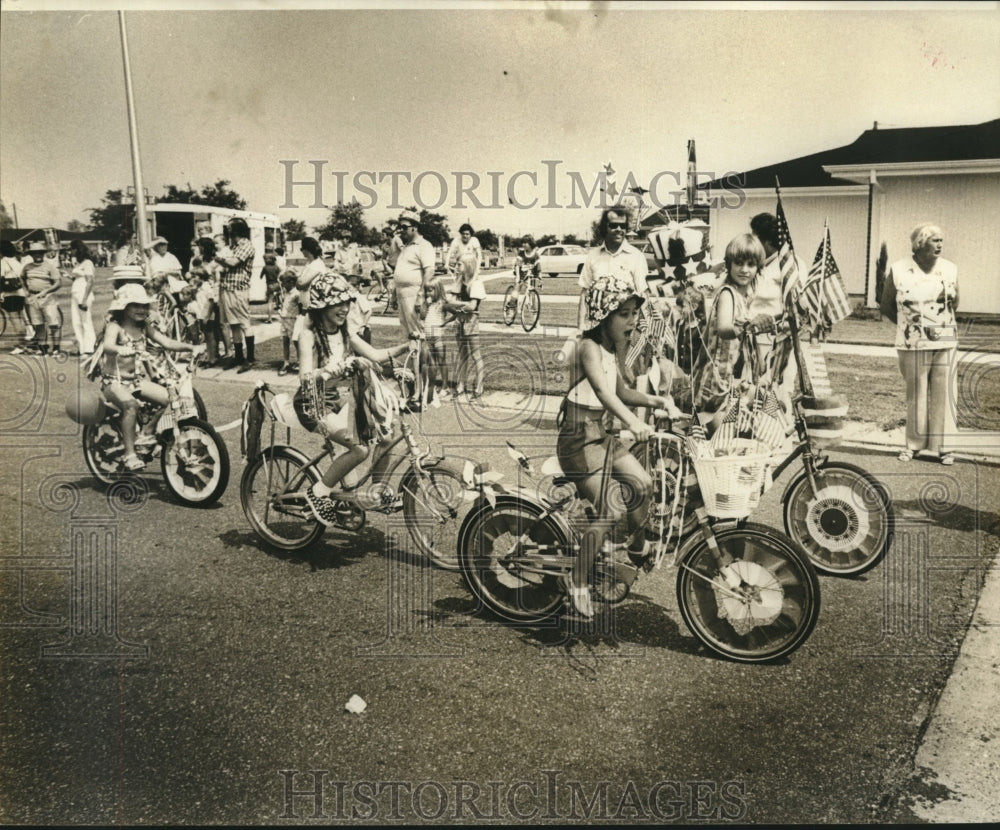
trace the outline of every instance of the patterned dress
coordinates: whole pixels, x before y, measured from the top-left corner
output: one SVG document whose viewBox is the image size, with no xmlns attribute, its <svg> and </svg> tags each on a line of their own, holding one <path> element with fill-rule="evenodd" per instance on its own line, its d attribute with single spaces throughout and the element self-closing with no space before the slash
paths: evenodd
<svg viewBox="0 0 1000 830">
<path fill-rule="evenodd" d="M 728 284 L 724 284 L 715 295 L 708 315 L 704 340 L 705 348 L 698 356 L 691 382 L 693 403 L 696 409 L 705 412 L 715 412 L 722 406 L 730 392 L 733 379 L 740 367 L 741 341 L 739 337 L 728 339 L 719 336 L 717 321 L 717 305 L 724 291 L 732 296 L 734 307 L 733 315 L 735 328 L 741 326 L 749 319 L 749 300 Z"/>
</svg>

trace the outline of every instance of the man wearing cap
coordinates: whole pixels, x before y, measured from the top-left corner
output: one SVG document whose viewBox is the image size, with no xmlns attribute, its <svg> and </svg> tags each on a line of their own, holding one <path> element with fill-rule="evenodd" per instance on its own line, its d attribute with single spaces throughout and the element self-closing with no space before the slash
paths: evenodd
<svg viewBox="0 0 1000 830">
<path fill-rule="evenodd" d="M 61 273 L 55 260 L 48 257 L 45 242 L 32 242 L 28 250 L 31 261 L 25 264 L 21 273 L 21 279 L 25 292 L 29 323 L 34 327 L 34 336 L 28 347 L 44 354 L 48 349 L 48 344 L 39 344 L 39 335 L 47 325 L 54 351 L 58 348 L 58 339 L 61 319 L 55 297 L 61 282 Z"/>
<path fill-rule="evenodd" d="M 219 283 L 219 306 L 231 330 L 235 356 L 232 366 L 238 366 L 237 373 L 243 373 L 253 368 L 255 358 L 249 306 L 249 293 L 251 270 L 255 257 L 255 251 L 250 240 L 250 231 L 246 221 L 234 217 L 229 226 L 232 248 L 228 256 L 217 256 L 215 261 L 223 267 Z M 244 355 L 244 341 L 247 349 Z"/>
<path fill-rule="evenodd" d="M 423 301 L 424 289 L 430 285 L 434 278 L 435 268 L 435 254 L 433 246 L 419 234 L 419 214 L 411 210 L 404 210 L 400 216 L 399 224 L 402 247 L 394 268 L 394 282 L 400 321 L 408 336 L 418 338 L 422 331 L 420 312 Z"/>
</svg>

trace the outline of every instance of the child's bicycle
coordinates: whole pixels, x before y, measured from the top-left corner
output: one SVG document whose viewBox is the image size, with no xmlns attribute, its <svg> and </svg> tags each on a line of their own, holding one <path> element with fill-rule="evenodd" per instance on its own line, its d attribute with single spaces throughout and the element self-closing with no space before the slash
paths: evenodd
<svg viewBox="0 0 1000 830">
<path fill-rule="evenodd" d="M 503 321 L 510 327 L 519 316 L 524 332 L 531 332 L 537 324 L 540 316 L 540 293 L 541 287 L 540 266 L 537 262 L 532 266 L 527 266 L 521 263 L 516 264 L 514 270 L 514 281 L 505 291 L 503 303 Z"/>
<path fill-rule="evenodd" d="M 164 352 L 167 370 L 159 374 L 158 381 L 167 388 L 169 399 L 166 405 L 160 406 L 139 398 L 138 428 L 155 421 L 156 444 L 136 444 L 136 455 L 148 463 L 159 454 L 161 471 L 168 488 L 183 504 L 202 508 L 218 501 L 228 485 L 230 466 L 228 451 L 223 440 L 205 419 L 203 401 L 191 384 L 195 373 L 195 359 L 188 365 L 178 363 Z M 81 395 L 96 396 L 97 404 L 92 417 L 79 421 L 85 424 L 82 437 L 83 455 L 88 468 L 97 480 L 105 484 L 111 484 L 127 473 L 124 466 L 125 449 L 121 434 L 121 409 L 96 390 L 84 390 Z"/>
<path fill-rule="evenodd" d="M 389 514 L 402 512 L 407 530 L 418 551 L 443 569 L 457 570 L 456 540 L 459 523 L 473 498 L 463 479 L 464 465 L 446 457 L 434 456 L 418 442 L 412 414 L 402 408 L 396 436 L 383 443 L 372 442 L 366 472 L 351 484 L 340 482 L 332 495 L 337 503 L 336 526 L 354 532 L 365 524 L 367 511 Z M 293 429 L 301 430 L 288 393 L 277 393 L 260 380 L 244 409 L 244 434 L 252 436 L 245 450 L 248 462 L 240 484 L 241 505 L 252 529 L 266 544 L 288 551 L 306 548 L 321 537 L 326 527 L 315 519 L 305 500 L 305 491 L 319 479 L 334 450 L 329 444 L 321 453 L 310 456 L 290 444 Z M 246 426 L 252 410 L 257 410 L 258 425 Z M 262 447 L 251 445 L 263 437 Z"/>
<path fill-rule="evenodd" d="M 727 494 L 716 492 L 699 504 L 698 488 L 701 478 L 692 456 L 693 440 L 676 431 L 664 430 L 654 432 L 645 455 L 656 492 L 647 527 L 657 535 L 654 556 L 640 567 L 617 560 L 623 546 L 606 541 L 598 554 L 590 579 L 594 599 L 612 605 L 624 600 L 638 574 L 658 566 L 671 548 L 676 575 L 676 593 L 681 614 L 694 636 L 711 651 L 740 663 L 766 662 L 790 654 L 808 638 L 818 619 L 820 600 L 819 582 L 807 556 L 797 544 L 780 532 L 756 523 L 714 523 L 709 512 L 749 514 L 762 486 L 766 456 L 747 456 L 731 462 L 734 479 L 744 478 L 741 504 L 719 507 Z M 569 606 L 562 578 L 571 573 L 582 542 L 580 518 L 610 527 L 608 497 L 613 457 L 610 442 L 604 465 L 602 494 L 598 504 L 584 509 L 571 483 L 559 473 L 534 488 L 507 492 L 497 485 L 482 494 L 462 525 L 459 535 L 459 560 L 465 582 L 480 603 L 502 619 L 514 622 L 541 622 Z M 684 499 L 664 460 L 673 454 L 681 459 L 679 480 L 685 483 Z M 523 469 L 531 475 L 530 461 L 514 450 Z M 685 521 L 686 509 L 694 521 Z"/>
<path fill-rule="evenodd" d="M 798 315 L 794 303 L 790 303 L 787 311 L 777 322 L 788 329 L 789 336 L 780 342 L 774 364 L 780 367 L 793 356 L 798 365 L 801 391 L 791 399 L 796 441 L 788 454 L 773 467 L 772 476 L 775 480 L 798 459 L 802 460 L 802 470 L 787 484 L 781 499 L 785 532 L 805 549 L 816 569 L 824 574 L 848 576 L 866 572 L 880 562 L 891 545 L 894 533 L 894 514 L 888 490 L 875 476 L 856 465 L 832 460 L 821 452 L 816 430 L 808 423 L 815 412 L 821 425 L 825 420 L 837 425 L 847 408 L 818 410 L 802 348 Z"/>
</svg>

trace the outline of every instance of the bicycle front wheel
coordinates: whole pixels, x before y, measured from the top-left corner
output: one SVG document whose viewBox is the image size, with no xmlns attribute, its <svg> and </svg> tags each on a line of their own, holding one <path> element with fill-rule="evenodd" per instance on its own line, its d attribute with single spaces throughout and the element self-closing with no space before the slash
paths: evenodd
<svg viewBox="0 0 1000 830">
<path fill-rule="evenodd" d="M 511 285 L 506 289 L 503 300 L 502 314 L 505 325 L 510 326 L 514 323 L 518 313 L 517 304 L 517 291 L 515 286 Z"/>
<path fill-rule="evenodd" d="M 535 289 L 528 289 L 525 296 L 522 304 L 520 313 L 522 326 L 526 332 L 531 332 L 537 324 L 540 316 L 540 297 L 538 293 Z"/>
<path fill-rule="evenodd" d="M 405 475 L 401 483 L 405 524 L 416 549 L 438 566 L 447 570 L 459 570 L 457 544 L 459 527 L 470 507 L 474 495 L 465 487 L 461 465 L 446 459 L 427 465 L 419 472 L 412 468 Z"/>
<path fill-rule="evenodd" d="M 860 467 L 842 462 L 828 462 L 817 468 L 814 477 L 816 488 L 814 493 L 804 470 L 789 486 L 783 500 L 783 517 L 785 530 L 792 539 L 803 547 L 816 569 L 825 574 L 846 576 L 860 574 L 874 567 L 884 556 L 891 544 L 894 531 L 894 514 L 888 493 L 879 481 Z"/>
<path fill-rule="evenodd" d="M 788 655 L 804 643 L 816 625 L 820 608 L 820 594 L 818 578 L 805 552 L 782 533 L 763 525 L 748 523 L 743 526 L 716 531 L 714 535 L 721 553 L 732 557 L 733 562 L 720 569 L 708 543 L 704 540 L 697 543 L 680 563 L 677 582 L 678 605 L 686 624 L 697 639 L 713 652 L 740 663 L 762 663 Z"/>
<path fill-rule="evenodd" d="M 316 521 L 305 502 L 304 494 L 306 489 L 320 480 L 320 474 L 302 454 L 290 447 L 276 446 L 265 450 L 244 469 L 240 489 L 241 504 L 246 517 L 254 531 L 263 541 L 276 548 L 288 551 L 303 549 L 318 540 L 325 530 L 324 526 Z"/>
</svg>

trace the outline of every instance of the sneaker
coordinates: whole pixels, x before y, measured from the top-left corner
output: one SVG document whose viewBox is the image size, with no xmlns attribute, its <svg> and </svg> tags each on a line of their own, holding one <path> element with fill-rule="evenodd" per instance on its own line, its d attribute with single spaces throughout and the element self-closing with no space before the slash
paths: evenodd
<svg viewBox="0 0 1000 830">
<path fill-rule="evenodd" d="M 314 494 L 312 485 L 305 493 L 305 500 L 316 520 L 325 526 L 329 526 L 335 523 L 337 517 L 335 501 L 329 496 L 318 496 Z"/>
<path fill-rule="evenodd" d="M 287 363 L 282 363 L 281 367 L 279 368 L 277 373 L 280 377 L 288 374 L 290 370 L 290 365 Z"/>
<path fill-rule="evenodd" d="M 577 586 L 569 575 L 561 578 L 572 608 L 578 614 L 583 618 L 590 619 L 594 616 L 589 587 L 585 585 L 581 586 Z"/>
</svg>

